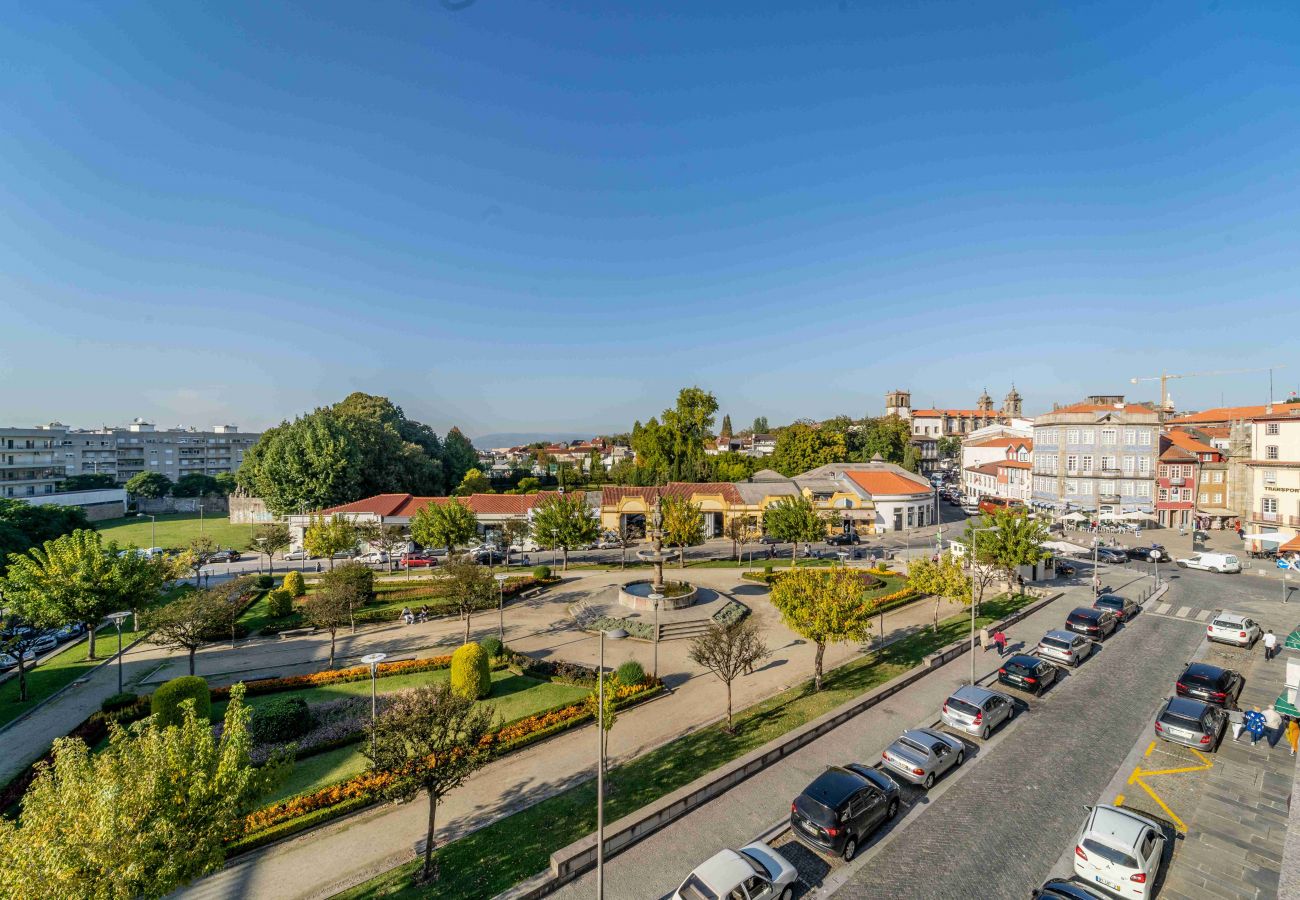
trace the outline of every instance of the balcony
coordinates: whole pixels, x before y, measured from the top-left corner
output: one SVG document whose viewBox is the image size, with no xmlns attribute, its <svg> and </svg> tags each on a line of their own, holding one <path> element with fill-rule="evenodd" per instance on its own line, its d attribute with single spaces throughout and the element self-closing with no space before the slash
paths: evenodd
<svg viewBox="0 0 1300 900">
<path fill-rule="evenodd" d="M 1170 487 L 1183 487 L 1188 481 L 1183 477 L 1171 477 L 1167 479 Z"/>
<path fill-rule="evenodd" d="M 1103 465 L 1100 471 L 1103 476 L 1112 477 L 1120 477 L 1123 473 L 1119 467 Z"/>
<path fill-rule="evenodd" d="M 1251 518 L 1261 522 L 1279 524 L 1283 522 L 1283 517 L 1281 513 L 1267 512 L 1254 512 Z"/>
<path fill-rule="evenodd" d="M 1291 526 L 1300 526 L 1300 516 L 1293 515 L 1289 515 L 1287 518 L 1287 524 Z"/>
<path fill-rule="evenodd" d="M 1098 494 L 1098 502 L 1105 504 L 1118 504 L 1122 502 L 1121 494 Z"/>
</svg>

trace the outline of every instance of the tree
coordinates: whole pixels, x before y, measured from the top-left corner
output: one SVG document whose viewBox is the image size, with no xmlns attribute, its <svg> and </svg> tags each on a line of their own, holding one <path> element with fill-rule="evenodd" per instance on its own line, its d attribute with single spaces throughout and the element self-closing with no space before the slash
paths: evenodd
<svg viewBox="0 0 1300 900">
<path fill-rule="evenodd" d="M 733 551 L 736 555 L 737 563 L 741 562 L 743 545 L 755 539 L 759 534 L 753 517 L 736 515 L 727 522 L 724 532 L 727 538 L 733 540 Z"/>
<path fill-rule="evenodd" d="M 173 485 L 168 477 L 158 472 L 146 471 L 132 476 L 125 484 L 125 489 L 131 497 L 150 499 L 158 499 L 166 496 L 171 492 Z"/>
<path fill-rule="evenodd" d="M 112 475 L 105 473 L 91 473 L 68 476 L 59 485 L 59 490 L 63 492 L 69 492 L 112 488 L 116 487 L 116 481 Z"/>
<path fill-rule="evenodd" d="M 454 554 L 456 547 L 470 544 L 478 536 L 478 522 L 472 510 L 461 501 L 452 499 L 442 503 L 429 503 L 417 511 L 410 523 L 411 534 L 415 541 L 426 547 L 445 547 L 449 557 Z"/>
<path fill-rule="evenodd" d="M 99 532 L 78 530 L 33 548 L 26 554 L 13 556 L 2 586 L 6 604 L 37 621 L 56 623 L 80 622 L 89 630 L 88 659 L 95 659 L 95 630 L 109 612 L 137 607 L 152 600 L 161 586 L 163 573 L 161 561 L 144 557 L 134 552 L 120 552 L 116 543 L 104 543 Z"/>
<path fill-rule="evenodd" d="M 758 434 L 767 433 L 769 430 L 768 420 L 766 416 L 757 416 L 753 421 L 751 428 L 753 433 Z"/>
<path fill-rule="evenodd" d="M 460 496 L 465 496 L 476 493 L 491 493 L 491 481 L 477 468 L 470 468 L 462 478 L 454 494 Z"/>
<path fill-rule="evenodd" d="M 227 602 L 224 590 L 220 588 L 213 590 L 192 592 L 168 604 L 150 612 L 145 618 L 145 627 L 150 633 L 146 640 L 152 644 L 174 650 L 186 651 L 188 658 L 188 674 L 195 675 L 195 656 L 197 649 L 210 641 L 213 632 L 221 626 L 223 608 Z"/>
<path fill-rule="evenodd" d="M 512 548 L 523 544 L 528 538 L 531 532 L 531 524 L 526 518 L 512 518 L 503 523 L 501 531 L 505 558 L 508 566 Z"/>
<path fill-rule="evenodd" d="M 920 455 L 916 446 L 910 443 L 905 447 L 902 462 L 901 460 L 900 466 L 910 472 L 914 473 L 919 472 L 920 460 Z"/>
<path fill-rule="evenodd" d="M 960 562 L 949 552 L 945 552 L 937 562 L 927 558 L 915 558 L 908 563 L 908 582 L 910 587 L 921 593 L 933 596 L 935 600 L 932 628 L 937 632 L 939 619 L 939 609 L 943 599 L 949 599 L 966 604 L 970 604 L 971 590 L 970 581 L 962 570 Z"/>
<path fill-rule="evenodd" d="M 470 698 L 457 695 L 446 682 L 397 693 L 375 723 L 373 750 L 364 747 L 376 770 L 397 773 L 398 778 L 385 790 L 389 797 L 404 800 L 412 800 L 422 791 L 426 793 L 429 805 L 423 863 L 419 881 L 427 884 L 433 877 L 432 863 L 437 805 L 448 793 L 461 785 L 490 758 L 483 740 L 494 725 L 491 709 Z"/>
<path fill-rule="evenodd" d="M 8 654 L 15 659 L 18 685 L 18 703 L 25 703 L 28 699 L 27 662 L 26 654 L 32 651 L 41 634 L 39 629 L 46 626 L 15 614 L 5 615 L 2 623 L 4 630 L 0 635 L 0 652 Z M 20 630 L 23 625 L 31 626 L 26 630 Z"/>
<path fill-rule="evenodd" d="M 973 601 L 976 615 L 980 611 L 986 591 L 996 580 L 999 573 L 999 565 L 994 555 L 991 529 L 995 521 L 992 516 L 982 515 L 979 520 L 969 519 L 961 541 L 965 548 L 963 567 L 972 583 Z"/>
<path fill-rule="evenodd" d="M 464 622 L 464 643 L 469 643 L 472 612 L 497 602 L 499 589 L 494 577 L 486 566 L 480 565 L 466 556 L 461 555 L 455 556 L 449 555 L 446 564 L 439 569 L 447 587 L 450 598 Z"/>
<path fill-rule="evenodd" d="M 584 494 L 579 492 L 550 497 L 535 509 L 533 515 L 533 537 L 538 544 L 549 549 L 561 548 L 563 555 L 563 570 L 567 571 L 568 551 L 594 541 L 599 535 L 599 523 L 588 506 Z"/>
<path fill-rule="evenodd" d="M 335 599 L 340 601 L 347 607 L 347 617 L 351 632 L 355 635 L 355 612 L 375 598 L 374 587 L 374 574 L 367 565 L 357 562 L 347 562 L 336 569 L 332 567 L 321 580 L 320 587 L 336 595 Z"/>
<path fill-rule="evenodd" d="M 799 543 L 824 540 L 829 526 L 829 520 L 816 510 L 811 500 L 801 495 L 781 498 L 766 507 L 763 513 L 763 525 L 766 533 L 780 541 L 793 543 L 792 565 L 797 565 Z"/>
<path fill-rule="evenodd" d="M 906 448 L 910 445 L 911 433 L 908 421 L 895 415 L 865 419 L 861 424 L 863 439 L 861 461 L 868 461 L 878 454 L 886 462 L 897 464 L 903 463 Z"/>
<path fill-rule="evenodd" d="M 389 572 L 393 569 L 397 557 L 410 541 L 405 529 L 399 525 L 382 525 L 376 521 L 362 523 L 357 526 L 357 532 L 360 539 L 376 551 L 384 554 L 388 561 Z"/>
<path fill-rule="evenodd" d="M 769 598 L 789 627 L 815 644 L 814 690 L 821 690 L 824 650 L 828 642 L 865 641 L 871 630 L 871 611 L 869 605 L 862 601 L 863 585 L 859 572 L 847 567 L 835 567 L 828 569 L 790 569 L 774 581 Z"/>
<path fill-rule="evenodd" d="M 781 430 L 778 436 L 775 449 L 770 460 L 772 468 L 784 475 L 791 477 L 819 466 L 846 460 L 846 446 L 841 434 L 807 425 L 795 424 Z"/>
<path fill-rule="evenodd" d="M 732 425 L 729 415 L 724 415 L 720 429 L 719 436 L 725 438 L 729 438 L 733 437 Z"/>
<path fill-rule="evenodd" d="M 220 490 L 214 477 L 200 473 L 188 473 L 180 477 L 171 489 L 172 496 L 179 498 L 204 497 L 211 494 L 219 494 Z"/>
<path fill-rule="evenodd" d="M 662 524 L 664 544 L 677 547 L 679 551 L 679 566 L 684 568 L 684 549 L 688 546 L 695 546 L 704 543 L 704 523 L 701 507 L 685 498 L 671 496 L 663 498 L 662 505 L 663 517 Z"/>
<path fill-rule="evenodd" d="M 729 734 L 734 732 L 733 721 L 732 682 L 743 674 L 751 674 L 757 664 L 769 655 L 769 650 L 762 637 L 760 629 L 752 617 L 725 625 L 714 623 L 703 633 L 692 639 L 688 651 L 689 658 L 697 664 L 716 675 L 725 685 L 727 700 L 727 716 L 725 729 Z"/>
<path fill-rule="evenodd" d="M 1026 514 L 1005 510 L 998 510 L 991 516 L 983 516 L 981 521 L 988 522 L 996 530 L 980 534 L 988 561 L 1002 572 L 1010 584 L 1014 580 L 1023 594 L 1024 583 L 1019 571 L 1021 566 L 1033 566 L 1048 554 L 1041 544 L 1049 538 L 1047 528 L 1043 522 Z"/>
<path fill-rule="evenodd" d="M 443 442 L 444 465 L 448 484 L 459 484 L 470 470 L 478 465 L 478 453 L 468 438 L 457 428 L 453 427 L 446 436 Z"/>
<path fill-rule="evenodd" d="M 206 566 L 219 549 L 212 538 L 203 536 L 192 539 L 186 549 L 186 560 L 190 568 L 194 572 L 195 585 L 198 586 L 202 568 Z"/>
<path fill-rule="evenodd" d="M 626 568 L 626 552 L 628 548 L 634 545 L 636 541 L 632 533 L 626 517 L 620 516 L 618 527 L 614 533 L 621 555 L 620 566 L 621 570 Z"/>
<path fill-rule="evenodd" d="M 216 493 L 222 496 L 228 496 L 233 493 L 237 489 L 238 485 L 234 474 L 228 472 L 224 472 L 216 475 L 213 479 Z"/>
<path fill-rule="evenodd" d="M 303 534 L 303 546 L 310 555 L 329 558 L 329 570 L 333 571 L 335 554 L 355 549 L 358 538 L 356 527 L 348 520 L 339 514 L 326 518 L 312 517 Z"/>
<path fill-rule="evenodd" d="M 680 389 L 675 407 L 663 411 L 661 420 L 666 439 L 663 443 L 667 450 L 668 477 L 672 480 L 697 481 L 707 476 L 708 464 L 704 449 L 710 437 L 718 404 L 714 395 L 697 387 Z"/>
<path fill-rule="evenodd" d="M 4 574 L 10 555 L 26 553 L 31 548 L 77 530 L 94 530 L 82 508 L 51 505 L 33 506 L 23 501 L 10 499 L 0 499 L 0 577 Z"/>
<path fill-rule="evenodd" d="M 330 638 L 330 647 L 328 668 L 333 670 L 335 663 L 336 637 L 338 629 L 351 622 L 354 598 L 351 592 L 343 585 L 337 583 L 328 585 L 322 584 L 315 592 L 307 597 L 301 608 L 305 621 L 314 628 L 328 631 Z"/>
<path fill-rule="evenodd" d="M 608 674 L 602 679 L 598 680 L 598 684 L 584 700 L 584 707 L 602 729 L 601 738 L 601 764 L 607 774 L 608 770 L 608 737 L 618 718 L 616 708 L 617 681 Z M 602 713 L 600 703 L 602 692 L 604 700 Z"/>
<path fill-rule="evenodd" d="M 517 484 L 516 489 L 519 493 L 524 494 L 532 493 L 538 491 L 541 486 L 540 480 L 532 476 L 527 476 L 520 479 Z"/>
<path fill-rule="evenodd" d="M 138 897 L 160 897 L 223 865 L 228 837 L 239 832 L 243 816 L 281 779 L 288 765 L 282 753 L 260 769 L 250 762 L 249 709 L 244 703 L 244 685 L 233 686 L 218 739 L 208 721 L 195 715 L 192 701 L 186 701 L 184 721 L 177 727 L 157 729 L 146 720 L 125 729 L 111 723 L 108 746 L 94 752 L 78 737 L 55 740 L 52 763 L 40 765 L 35 781 L 24 795 L 18 820 L 0 819 L 0 897 L 60 896 L 127 900 Z"/>
<path fill-rule="evenodd" d="M 712 471 L 710 477 L 713 481 L 737 482 L 746 480 L 760 467 L 761 463 L 759 459 L 748 455 L 732 451 L 728 451 L 710 457 L 710 464 Z"/>
<path fill-rule="evenodd" d="M 268 523 L 257 527 L 249 544 L 249 549 L 256 553 L 267 556 L 268 572 L 273 574 L 273 560 L 274 554 L 291 546 L 291 535 L 287 525 L 280 523 Z"/>
<path fill-rule="evenodd" d="M 936 444 L 937 451 L 941 458 L 950 459 L 957 457 L 960 453 L 962 444 L 960 438 L 949 436 L 945 436 L 939 438 Z"/>
</svg>

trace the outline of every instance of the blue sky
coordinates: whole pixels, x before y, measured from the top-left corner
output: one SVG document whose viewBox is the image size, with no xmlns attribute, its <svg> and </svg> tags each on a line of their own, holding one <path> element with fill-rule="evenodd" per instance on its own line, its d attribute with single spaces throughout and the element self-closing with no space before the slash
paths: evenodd
<svg viewBox="0 0 1300 900">
<path fill-rule="evenodd" d="M 0 18 L 0 393 L 0 424 L 121 422 L 140 414 L 163 423 L 266 425 L 359 389 L 388 395 L 422 421 L 467 432 L 620 430 L 670 404 L 678 387 L 697 383 L 715 392 L 735 422 L 880 412 L 886 389 L 910 387 L 917 405 L 971 406 L 984 385 L 999 399 L 1014 380 L 1032 413 L 1095 391 L 1155 398 L 1129 376 L 1292 363 L 1277 374 L 1279 397 L 1300 383 L 1296 293 L 1300 280 L 1300 14 L 1293 3 L 1017 4 L 921 3 L 521 3 L 428 0 L 404 3 L 25 3 Z M 1174 381 L 1173 398 L 1183 407 L 1264 401 L 1266 373 Z"/>
</svg>

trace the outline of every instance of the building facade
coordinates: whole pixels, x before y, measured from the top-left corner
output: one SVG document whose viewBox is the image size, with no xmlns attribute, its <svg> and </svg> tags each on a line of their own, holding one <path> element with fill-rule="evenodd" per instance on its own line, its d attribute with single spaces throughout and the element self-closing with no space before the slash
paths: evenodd
<svg viewBox="0 0 1300 900">
<path fill-rule="evenodd" d="M 1014 438 L 997 438 L 985 441 L 974 455 L 973 465 L 963 466 L 962 481 L 964 495 L 973 502 L 985 497 L 993 497 L 1029 503 L 1032 498 L 1032 439 Z M 963 445 L 963 462 L 968 448 Z"/>
<path fill-rule="evenodd" d="M 1275 412 L 1257 417 L 1252 423 L 1253 458 L 1242 462 L 1251 474 L 1251 494 L 1244 528 L 1252 535 L 1277 535 L 1277 541 L 1256 540 L 1264 549 L 1294 541 L 1300 532 L 1300 405 L 1286 404 L 1275 407 Z"/>
<path fill-rule="evenodd" d="M 962 439 L 974 432 L 996 425 L 1010 425 L 1013 421 L 1022 419 L 1023 399 L 1013 385 L 1004 399 L 1001 408 L 995 410 L 993 401 L 986 390 L 979 396 L 974 409 L 946 408 L 912 409 L 910 392 L 903 390 L 888 391 L 885 400 L 885 415 L 895 415 L 910 421 L 911 443 L 917 448 L 921 473 L 928 474 L 941 467 L 943 460 L 938 448 L 938 441 L 944 437 Z"/>
<path fill-rule="evenodd" d="M 23 498 L 55 494 L 57 484 L 65 475 L 58 448 L 61 434 L 46 428 L 0 428 L 0 498 Z"/>
</svg>

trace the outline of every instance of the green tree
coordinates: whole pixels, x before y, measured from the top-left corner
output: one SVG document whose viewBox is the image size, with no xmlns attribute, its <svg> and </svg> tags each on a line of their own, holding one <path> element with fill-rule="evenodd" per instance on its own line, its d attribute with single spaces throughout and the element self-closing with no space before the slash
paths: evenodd
<svg viewBox="0 0 1300 900">
<path fill-rule="evenodd" d="M 320 509 L 349 502 L 363 496 L 362 469 L 366 464 L 361 448 L 346 424 L 327 409 L 318 409 L 311 414 L 275 427 L 263 433 L 256 444 L 247 450 L 236 476 L 239 486 L 254 496 L 262 498 L 272 513 L 282 515 L 299 512 L 303 509 Z"/>
<path fill-rule="evenodd" d="M 470 643 L 471 616 L 474 611 L 496 604 L 500 590 L 494 577 L 486 566 L 480 565 L 465 556 L 449 556 L 447 562 L 440 570 L 450 598 L 464 622 L 464 643 Z"/>
<path fill-rule="evenodd" d="M 986 514 L 977 519 L 967 519 L 965 532 L 959 542 L 966 548 L 962 561 L 967 577 L 972 583 L 972 594 L 976 615 L 980 611 L 987 589 L 993 585 L 1001 570 L 996 554 L 996 541 L 991 530 L 997 521 L 991 516 Z"/>
<path fill-rule="evenodd" d="M 178 479 L 171 490 L 172 496 L 180 498 L 202 497 L 214 494 L 219 494 L 220 490 L 215 478 L 201 473 L 187 473 Z"/>
<path fill-rule="evenodd" d="M 743 674 L 752 674 L 755 666 L 770 654 L 756 621 L 752 617 L 725 625 L 714 623 L 703 633 L 692 639 L 688 651 L 689 659 L 714 674 L 726 686 L 727 712 L 725 731 L 734 733 L 733 718 L 732 683 Z"/>
<path fill-rule="evenodd" d="M 355 612 L 375 598 L 373 571 L 366 564 L 350 561 L 336 568 L 331 568 L 320 581 L 320 588 L 334 595 L 333 599 L 341 601 L 347 608 L 348 621 L 351 632 L 355 635 Z"/>
<path fill-rule="evenodd" d="M 222 624 L 224 608 L 227 602 L 224 590 L 219 588 L 214 590 L 192 592 L 147 614 L 144 620 L 145 628 L 150 632 L 146 641 L 155 645 L 187 653 L 189 675 L 195 675 L 195 656 L 197 649 L 210 642 L 212 635 Z"/>
<path fill-rule="evenodd" d="M 273 559 L 275 553 L 286 549 L 291 546 L 291 535 L 287 525 L 280 523 L 267 523 L 257 527 L 249 544 L 249 549 L 256 553 L 267 556 L 268 572 L 274 574 Z"/>
<path fill-rule="evenodd" d="M 753 433 L 758 434 L 768 433 L 769 429 L 768 420 L 766 416 L 757 416 L 753 421 L 751 428 Z"/>
<path fill-rule="evenodd" d="M 472 510 L 460 500 L 449 500 L 442 503 L 430 503 L 418 510 L 411 520 L 410 529 L 413 539 L 424 547 L 443 547 L 447 549 L 449 559 L 457 547 L 468 545 L 476 539 L 478 534 L 478 522 Z"/>
<path fill-rule="evenodd" d="M 918 450 L 915 445 L 909 443 L 905 448 L 902 461 L 899 465 L 906 470 L 914 473 L 919 472 L 920 462 L 920 455 Z"/>
<path fill-rule="evenodd" d="M 708 476 L 708 464 L 704 448 L 710 437 L 718 404 L 715 396 L 698 387 L 680 389 L 675 407 L 663 411 L 661 419 L 666 435 L 665 445 L 668 451 L 668 476 L 671 480 L 698 481 Z"/>
<path fill-rule="evenodd" d="M 538 491 L 541 485 L 537 477 L 527 476 L 520 479 L 516 487 L 519 493 L 524 494 L 532 493 Z"/>
<path fill-rule="evenodd" d="M 109 612 L 146 606 L 155 599 L 162 584 L 163 570 L 160 560 L 149 559 L 133 552 L 120 553 L 117 543 L 105 543 L 98 532 L 79 530 L 46 542 L 40 547 L 10 558 L 10 565 L 2 585 L 5 602 L 23 615 L 38 621 L 83 623 L 89 631 L 88 659 L 95 659 L 95 629 Z"/>
<path fill-rule="evenodd" d="M 224 472 L 218 474 L 214 477 L 215 493 L 224 496 L 228 496 L 234 492 L 238 486 L 237 481 L 233 473 Z"/>
<path fill-rule="evenodd" d="M 689 546 L 696 546 L 704 543 L 704 520 L 701 508 L 685 498 L 670 496 L 663 498 L 661 507 L 663 514 L 662 526 L 664 543 L 668 546 L 679 548 L 679 566 L 684 568 L 684 549 Z"/>
<path fill-rule="evenodd" d="M 732 424 L 729 415 L 724 415 L 720 429 L 719 436 L 725 438 L 729 438 L 733 437 Z"/>
<path fill-rule="evenodd" d="M 794 546 L 792 552 L 792 565 L 797 565 L 799 542 L 823 541 L 830 526 L 829 519 L 818 511 L 807 497 L 800 495 L 781 498 L 764 508 L 762 523 L 766 533 L 783 542 L 791 542 Z"/>
<path fill-rule="evenodd" d="M 437 805 L 448 793 L 461 785 L 490 758 L 483 740 L 495 724 L 490 708 L 468 697 L 458 696 L 446 682 L 429 687 L 421 687 L 396 694 L 376 722 L 373 750 L 363 745 L 376 770 L 396 772 L 399 776 L 385 791 L 393 799 L 410 800 L 425 792 L 429 805 L 423 861 L 419 880 L 422 885 L 434 879 L 432 863 Z"/>
<path fill-rule="evenodd" d="M 861 461 L 868 461 L 878 454 L 884 461 L 896 464 L 902 464 L 906 450 L 910 443 L 911 433 L 908 421 L 895 415 L 865 419 L 861 425 L 863 439 Z"/>
<path fill-rule="evenodd" d="M 971 596 L 971 585 L 959 562 L 951 553 L 945 552 L 937 562 L 927 558 L 914 559 L 908 563 L 908 585 L 917 591 L 934 597 L 935 601 L 932 626 L 934 631 L 938 631 L 939 611 L 943 599 L 948 599 L 969 605 Z"/>
<path fill-rule="evenodd" d="M 730 451 L 710 456 L 711 480 L 722 482 L 735 482 L 744 481 L 760 468 L 761 463 L 759 459 L 737 452 Z"/>
<path fill-rule="evenodd" d="M 453 494 L 464 496 L 476 493 L 491 493 L 491 483 L 488 477 L 477 468 L 470 468 L 462 478 Z"/>
<path fill-rule="evenodd" d="M 0 577 L 4 574 L 11 554 L 21 554 L 48 541 L 77 530 L 94 530 L 81 507 L 68 507 L 53 505 L 34 506 L 20 500 L 0 499 Z"/>
<path fill-rule="evenodd" d="M 328 518 L 312 517 L 304 532 L 303 541 L 304 548 L 313 556 L 329 558 L 329 568 L 333 571 L 335 554 L 354 549 L 358 541 L 358 537 L 355 525 L 340 515 L 335 515 Z"/>
<path fill-rule="evenodd" d="M 322 584 L 314 593 L 308 595 L 301 608 L 305 621 L 314 628 L 327 631 L 330 636 L 330 646 L 328 668 L 334 669 L 337 631 L 352 621 L 354 596 L 346 586 L 337 583 L 329 585 Z"/>
<path fill-rule="evenodd" d="M 52 764 L 43 766 L 23 798 L 18 821 L 0 818 L 0 897 L 58 896 L 112 900 L 162 896 L 223 866 L 229 836 L 239 833 L 242 817 L 281 780 L 289 764 L 281 754 L 264 767 L 253 766 L 243 685 L 232 688 L 219 739 L 206 719 L 200 719 L 187 701 L 184 720 L 177 728 L 157 729 L 146 720 L 125 730 L 112 723 L 108 745 L 94 752 L 78 737 L 55 740 Z"/>
<path fill-rule="evenodd" d="M 549 497 L 533 511 L 533 539 L 541 546 L 550 549 L 562 549 L 563 567 L 566 572 L 569 551 L 594 541 L 599 535 L 599 524 L 586 502 L 585 495 L 580 492 Z"/>
<path fill-rule="evenodd" d="M 183 555 L 185 562 L 192 571 L 195 579 L 195 585 L 198 586 L 203 566 L 208 564 L 219 549 L 212 538 L 203 536 L 191 539 Z"/>
<path fill-rule="evenodd" d="M 743 545 L 758 538 L 760 534 L 755 521 L 753 517 L 737 515 L 732 517 L 727 523 L 724 530 L 725 536 L 733 541 L 733 548 L 738 564 L 742 561 L 742 551 Z"/>
<path fill-rule="evenodd" d="M 608 773 L 608 737 L 618 718 L 616 707 L 617 680 L 607 674 L 584 700 L 584 708 L 602 728 L 601 739 L 601 764 Z M 603 693 L 603 715 L 600 708 Z"/>
<path fill-rule="evenodd" d="M 981 535 L 988 561 L 1003 573 L 1009 583 L 1015 581 L 1023 594 L 1024 582 L 1019 570 L 1023 566 L 1031 566 L 1045 558 L 1047 552 L 1042 545 L 1049 537 L 1046 525 L 1040 520 L 1023 513 L 1006 510 L 997 510 L 991 517 L 986 515 L 981 520 L 989 522 L 995 530 Z"/>
<path fill-rule="evenodd" d="M 773 582 L 770 596 L 772 604 L 780 613 L 787 626 L 815 644 L 814 677 L 814 690 L 821 690 L 824 652 L 827 642 L 866 641 L 871 631 L 871 607 L 862 601 L 863 587 L 861 577 L 856 570 L 843 566 L 826 569 L 791 569 Z"/>
<path fill-rule="evenodd" d="M 401 525 L 383 525 L 375 520 L 357 524 L 357 531 L 359 538 L 377 552 L 383 553 L 387 559 L 389 571 L 392 571 L 398 557 L 411 540 L 406 531 Z"/>
<path fill-rule="evenodd" d="M 133 497 L 149 499 L 157 499 L 167 496 L 174 486 L 168 477 L 158 472 L 147 471 L 138 473 L 126 481 L 125 488 L 126 492 Z"/>
<path fill-rule="evenodd" d="M 770 460 L 772 468 L 784 475 L 791 477 L 814 468 L 831 463 L 844 461 L 846 457 L 845 443 L 842 435 L 823 429 L 807 425 L 795 424 L 783 429 L 778 435 L 775 449 Z"/>
<path fill-rule="evenodd" d="M 113 475 L 105 473 L 88 473 L 69 476 L 59 483 L 58 487 L 61 492 L 68 492 L 113 488 L 117 486 Z"/>
<path fill-rule="evenodd" d="M 529 537 L 531 533 L 531 524 L 526 518 L 510 518 L 502 526 L 501 536 L 507 565 L 509 565 L 510 555 L 514 547 L 521 546 Z"/>
<path fill-rule="evenodd" d="M 0 652 L 8 654 L 16 660 L 16 676 L 18 684 L 18 703 L 25 703 L 28 699 L 28 688 L 27 675 L 28 661 L 25 655 L 34 650 L 36 642 L 42 636 L 39 630 L 57 623 L 42 623 L 28 619 L 12 611 L 0 620 L 0 624 L 4 630 L 0 632 Z M 31 626 L 28 630 L 19 630 L 22 625 Z"/>
<path fill-rule="evenodd" d="M 936 444 L 937 450 L 941 458 L 950 459 L 957 457 L 960 453 L 962 444 L 960 438 L 949 436 L 945 436 L 939 438 Z"/>
<path fill-rule="evenodd" d="M 478 465 L 479 460 L 478 453 L 468 438 L 457 428 L 453 427 L 446 436 L 443 443 L 444 462 L 448 484 L 459 484 L 470 470 Z"/>
</svg>

